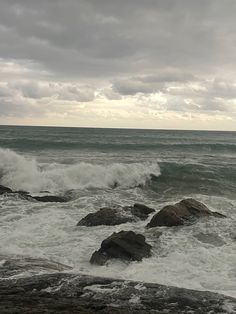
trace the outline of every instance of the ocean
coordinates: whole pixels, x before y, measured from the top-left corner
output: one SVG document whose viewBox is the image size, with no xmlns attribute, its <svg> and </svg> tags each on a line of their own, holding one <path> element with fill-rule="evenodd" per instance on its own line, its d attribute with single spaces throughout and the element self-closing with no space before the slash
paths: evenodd
<svg viewBox="0 0 236 314">
<path fill-rule="evenodd" d="M 0 183 L 13 189 L 29 191 L 33 195 L 51 194 L 56 195 L 70 195 L 71 201 L 67 203 L 44 203 L 28 201 L 12 195 L 0 195 L 0 254 L 11 255 L 19 254 L 34 257 L 45 257 L 72 266 L 74 272 L 126 279 L 138 280 L 200 290 L 208 290 L 236 296 L 236 252 L 235 248 L 236 230 L 236 132 L 113 129 L 44 127 L 0 126 Z M 211 209 L 226 215 L 226 219 L 213 218 L 199 221 L 193 225 L 169 228 L 165 227 L 149 229 L 144 228 L 148 221 L 142 221 L 114 226 L 85 227 L 76 225 L 80 219 L 104 206 L 131 205 L 138 202 L 159 210 L 165 205 L 174 203 L 188 197 L 192 197 L 204 203 Z M 115 231 L 132 230 L 145 235 L 147 242 L 153 246 L 151 258 L 147 258 L 140 262 L 125 263 L 121 261 L 111 261 L 107 266 L 96 266 L 88 263 L 92 253 L 99 248 L 102 241 Z M 155 238 L 156 229 L 164 232 L 159 239 Z"/>
</svg>

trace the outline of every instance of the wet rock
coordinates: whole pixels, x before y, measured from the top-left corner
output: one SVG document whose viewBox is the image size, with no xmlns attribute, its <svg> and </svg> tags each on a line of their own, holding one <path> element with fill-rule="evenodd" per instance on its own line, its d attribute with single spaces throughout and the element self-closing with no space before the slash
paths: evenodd
<svg viewBox="0 0 236 314">
<path fill-rule="evenodd" d="M 17 256 L 11 257 L 3 255 L 0 255 L 0 278 L 7 278 L 13 276 L 18 275 L 25 272 L 30 273 L 47 272 L 56 272 L 60 271 L 69 270 L 72 268 L 68 266 L 54 261 L 42 258 L 35 258 L 24 256 Z"/>
<path fill-rule="evenodd" d="M 0 195 L 2 195 L 8 193 L 13 193 L 13 191 L 9 188 L 2 185 L 0 185 Z"/>
<path fill-rule="evenodd" d="M 38 275 L 24 278 L 0 280 L 0 313 L 3 314 L 55 314 L 74 314 L 76 313 L 85 314 L 148 314 L 152 313 L 159 314 L 169 313 L 180 314 L 188 314 L 193 313 L 198 314 L 209 313 L 220 314 L 234 313 L 236 306 L 236 299 L 231 297 L 206 291 L 198 291 L 150 283 L 138 282 L 108 278 L 94 277 L 80 274 L 56 273 L 52 274 Z"/>
<path fill-rule="evenodd" d="M 88 214 L 87 216 L 83 218 L 78 222 L 77 226 L 88 226 L 109 225 L 117 225 L 133 221 L 133 217 L 124 213 L 120 208 L 110 208 L 104 207 L 106 208 L 102 208 L 98 211 L 97 212 Z"/>
<path fill-rule="evenodd" d="M 219 218 L 227 218 L 227 216 L 218 212 L 211 212 L 212 216 Z"/>
<path fill-rule="evenodd" d="M 183 225 L 187 223 L 193 223 L 199 218 L 207 216 L 213 216 L 221 218 L 227 217 L 222 214 L 215 212 L 210 211 L 204 204 L 195 200 L 190 198 L 191 199 L 185 199 L 173 205 L 168 205 L 161 209 L 158 213 L 154 215 L 150 222 L 148 223 L 147 228 L 150 228 L 158 226 L 176 226 Z"/>
<path fill-rule="evenodd" d="M 117 233 L 114 233 L 102 242 L 100 250 L 94 252 L 90 260 L 90 263 L 93 264 L 103 265 L 110 259 L 116 258 L 129 261 L 141 261 L 145 257 L 151 257 L 151 245 L 147 244 L 143 235 L 134 233 L 133 231 L 121 231 Z"/>
<path fill-rule="evenodd" d="M 149 214 L 155 211 L 155 210 L 142 204 L 137 203 L 132 206 L 121 207 L 113 208 L 105 207 L 94 213 L 89 214 L 78 222 L 77 226 L 87 226 L 110 225 L 117 225 L 129 222 L 137 221 L 137 219 L 139 219 L 143 220 L 147 219 Z"/>
<path fill-rule="evenodd" d="M 34 200 L 41 202 L 68 202 L 70 199 L 68 197 L 64 196 L 46 195 L 42 196 L 31 196 L 29 192 L 20 190 L 14 191 L 9 188 L 2 185 L 0 185 L 0 195 L 5 194 L 14 194 L 18 196 L 22 199 L 31 201 Z"/>
<path fill-rule="evenodd" d="M 32 197 L 33 199 L 38 201 L 41 202 L 58 202 L 62 203 L 70 201 L 68 199 L 68 198 L 61 196 L 46 195 L 44 196 L 34 196 Z"/>
<path fill-rule="evenodd" d="M 142 220 L 144 220 L 148 218 L 149 214 L 153 213 L 154 211 L 155 213 L 155 209 L 149 207 L 143 204 L 136 203 L 132 206 L 134 207 L 130 207 L 130 210 L 133 215 L 141 219 Z"/>
</svg>

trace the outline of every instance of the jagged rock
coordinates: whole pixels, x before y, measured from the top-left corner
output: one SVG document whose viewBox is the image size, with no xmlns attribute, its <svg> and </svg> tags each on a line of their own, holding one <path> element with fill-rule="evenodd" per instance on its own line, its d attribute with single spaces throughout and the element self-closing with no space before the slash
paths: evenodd
<svg viewBox="0 0 236 314">
<path fill-rule="evenodd" d="M 150 222 L 148 223 L 147 228 L 150 228 L 158 226 L 174 226 L 183 225 L 187 223 L 191 223 L 195 222 L 197 218 L 208 216 L 213 216 L 221 218 L 227 217 L 222 214 L 215 212 L 210 211 L 204 204 L 195 200 L 190 198 L 191 199 L 185 199 L 173 205 L 168 205 L 161 209 L 158 213 L 154 215 Z"/>
<path fill-rule="evenodd" d="M 0 185 L 0 195 L 2 195 L 6 193 L 13 193 L 13 191 L 9 188 L 2 185 Z"/>
<path fill-rule="evenodd" d="M 236 309 L 236 299 L 231 297 L 206 291 L 199 291 L 173 287 L 150 283 L 136 282 L 132 281 L 107 278 L 94 277 L 80 274 L 56 273 L 50 274 L 40 275 L 24 278 L 0 280 L 0 314 L 7 314 L 76 314 L 151 314 L 149 313 L 158 314 L 170 313 L 177 314 L 204 314 L 202 313 L 227 314 L 234 313 Z"/>
<path fill-rule="evenodd" d="M 142 258 L 151 256 L 151 245 L 147 244 L 143 235 L 134 233 L 133 231 L 121 231 L 117 233 L 114 233 L 102 242 L 100 250 L 94 252 L 89 262 L 93 264 L 103 265 L 110 259 L 116 258 L 124 260 L 133 261 L 141 261 Z"/>
<path fill-rule="evenodd" d="M 97 212 L 88 214 L 88 215 L 80 220 L 77 224 L 77 226 L 87 226 L 108 225 L 117 225 L 129 222 L 136 221 L 137 221 L 137 218 L 143 220 L 147 219 L 149 214 L 155 211 L 154 209 L 150 208 L 145 205 L 136 203 L 132 206 L 121 207 L 113 208 L 106 207 L 102 208 L 98 211 Z"/>
</svg>

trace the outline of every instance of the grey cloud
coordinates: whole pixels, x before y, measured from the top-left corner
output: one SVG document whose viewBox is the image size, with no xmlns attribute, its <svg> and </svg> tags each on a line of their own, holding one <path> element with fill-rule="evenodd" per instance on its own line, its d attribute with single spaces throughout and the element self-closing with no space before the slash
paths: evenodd
<svg viewBox="0 0 236 314">
<path fill-rule="evenodd" d="M 169 83 L 184 83 L 189 82 L 198 81 L 199 79 L 190 73 L 175 71 L 177 70 L 167 70 L 161 71 L 157 74 L 139 76 L 122 79 L 114 80 L 113 85 L 113 90 L 123 95 L 134 95 L 138 93 L 151 93 L 155 92 L 162 91 L 167 88 Z"/>
<path fill-rule="evenodd" d="M 40 108 L 26 101 L 42 101 L 46 98 L 54 98 L 60 102 L 67 101 L 89 102 L 95 100 L 95 91 L 109 100 L 118 100 L 124 97 L 134 97 L 139 105 L 152 107 L 158 110 L 191 111 L 218 111 L 233 112 L 235 107 L 236 85 L 231 80 L 236 72 L 236 27 L 235 20 L 236 0 L 175 0 L 119 0 L 115 1 L 107 0 L 53 0 L 1 0 L 0 5 L 0 65 L 10 61 L 21 66 L 15 72 L 9 69 L 0 72 L 0 78 L 10 84 L 0 85 L 0 94 L 1 98 L 0 111 L 11 114 L 39 112 Z M 167 100 L 159 105 L 157 100 L 148 102 L 148 95 L 161 92 Z M 18 92 L 25 101 L 25 105 L 14 97 Z"/>
<path fill-rule="evenodd" d="M 13 99 L 11 100 L 4 98 L 0 98 L 0 116 L 3 117 L 16 117 L 35 116 L 41 114 L 42 114 L 42 110 L 39 108 L 31 105 L 25 101 L 24 102 L 18 101 Z"/>
<path fill-rule="evenodd" d="M 114 90 L 112 86 L 108 86 L 110 87 L 104 88 L 101 90 L 99 95 L 102 97 L 104 96 L 106 98 L 110 100 L 118 100 L 122 99 L 122 98 L 121 94 L 115 91 Z"/>
<path fill-rule="evenodd" d="M 230 69 L 235 63 L 235 45 L 231 45 L 235 40 L 235 14 L 236 4 L 234 0 L 228 0 L 224 2 L 220 0 L 197 1 L 182 0 L 175 2 L 168 0 L 126 1 L 122 0 L 116 1 L 101 0 L 97 1 L 88 0 L 48 1 L 24 0 L 1 1 L 0 20 L 3 28 L 0 32 L 0 39 L 4 44 L 0 50 L 1 55 L 5 57 L 34 60 L 54 73 L 70 77 L 89 77 L 93 76 L 114 77 L 121 74 L 138 74 L 169 66 L 179 69 L 186 68 L 191 72 L 204 73 L 213 72 L 220 66 Z"/>
<path fill-rule="evenodd" d="M 114 91 L 119 93 L 122 95 L 134 95 L 138 93 L 152 93 L 158 90 L 157 84 L 154 85 L 146 82 L 140 81 L 139 79 L 133 78 L 130 79 L 124 79 L 118 80 L 113 83 L 113 89 Z M 164 86 L 161 84 L 159 84 L 159 88 L 161 88 Z"/>
<path fill-rule="evenodd" d="M 94 100 L 95 95 L 94 93 L 94 89 L 89 86 L 84 86 L 80 87 L 71 85 L 67 86 L 62 86 L 62 87 L 58 89 L 58 99 L 65 100 L 69 100 L 81 102 L 88 102 Z"/>
<path fill-rule="evenodd" d="M 41 98 L 48 97 L 52 96 L 51 90 L 50 90 L 49 86 L 39 86 L 41 85 L 35 82 L 29 82 L 27 83 L 22 83 L 14 84 L 12 87 L 20 91 L 21 91 L 22 95 L 26 98 L 40 99 Z"/>
<path fill-rule="evenodd" d="M 70 83 L 43 82 L 41 83 L 34 81 L 28 81 L 24 82 L 11 84 L 10 85 L 13 90 L 21 92 L 22 96 L 26 98 L 38 99 L 45 98 L 55 98 L 60 100 L 71 101 L 86 102 L 94 100 L 94 90 L 91 86 L 83 85 L 81 86 L 76 84 Z"/>
<path fill-rule="evenodd" d="M 12 92 L 14 92 L 10 89 L 12 88 L 9 88 L 9 85 L 5 83 L 0 83 L 0 97 L 7 97 L 12 96 Z"/>
</svg>

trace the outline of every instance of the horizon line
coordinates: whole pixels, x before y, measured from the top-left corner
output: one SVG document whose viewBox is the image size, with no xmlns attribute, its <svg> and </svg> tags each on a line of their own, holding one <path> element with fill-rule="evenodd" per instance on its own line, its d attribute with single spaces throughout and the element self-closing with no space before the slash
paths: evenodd
<svg viewBox="0 0 236 314">
<path fill-rule="evenodd" d="M 69 128 L 98 129 L 106 129 L 128 130 L 144 130 L 163 131 L 187 131 L 210 132 L 236 132 L 236 130 L 228 130 L 208 129 L 185 129 L 165 128 L 145 128 L 125 127 L 106 127 L 86 126 L 71 126 L 51 125 L 31 125 L 11 124 L 0 124 L 0 127 L 35 127 L 62 128 Z"/>
</svg>

